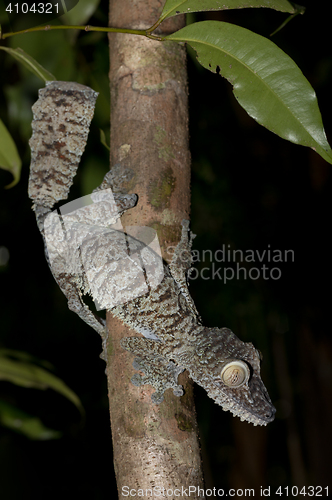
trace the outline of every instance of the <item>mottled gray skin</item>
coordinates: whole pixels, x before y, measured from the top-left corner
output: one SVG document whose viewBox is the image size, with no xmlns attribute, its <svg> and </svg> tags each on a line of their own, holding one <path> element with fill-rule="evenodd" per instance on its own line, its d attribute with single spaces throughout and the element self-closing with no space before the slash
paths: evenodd
<svg viewBox="0 0 332 500">
<path fill-rule="evenodd" d="M 58 201 L 67 199 L 67 197 L 83 153 L 86 143 L 98 93 L 87 87 L 74 82 L 56 82 L 46 82 L 46 87 L 39 90 L 39 98 L 32 108 L 34 119 L 32 123 L 33 134 L 29 142 L 31 150 L 31 165 L 29 183 L 29 196 L 34 202 L 34 208 L 39 226 L 39 213 L 42 220 Z"/>
<path fill-rule="evenodd" d="M 191 378 L 206 390 L 209 396 L 225 410 L 230 410 L 233 414 L 255 425 L 265 425 L 274 419 L 275 410 L 260 376 L 260 355 L 252 344 L 240 341 L 232 331 L 226 328 L 207 328 L 202 325 L 184 279 L 191 264 L 190 256 L 191 240 L 188 221 L 183 221 L 182 237 L 170 266 L 165 265 L 164 278 L 160 285 L 149 293 L 112 309 L 112 313 L 133 329 L 139 332 L 148 331 L 156 336 L 158 340 L 139 337 L 124 338 L 121 342 L 122 347 L 138 356 L 135 366 L 146 374 L 140 379 L 136 374 L 134 384 L 151 384 L 157 390 L 153 397 L 154 402 L 162 402 L 164 389 L 172 387 L 176 395 L 182 395 L 181 388 L 177 382 L 177 377 L 181 369 L 187 369 Z M 239 388 L 232 388 L 225 385 L 220 376 L 222 368 L 232 360 L 242 360 L 248 365 L 250 372 L 250 379 Z M 183 261 L 183 250 L 187 250 L 188 260 Z M 164 387 L 160 382 L 161 379 L 165 381 Z M 160 375 L 163 370 L 164 376 Z"/>
<path fill-rule="evenodd" d="M 179 373 L 187 369 L 192 379 L 206 390 L 209 396 L 224 409 L 255 425 L 265 425 L 274 419 L 275 410 L 260 376 L 260 356 L 252 344 L 242 342 L 227 328 L 206 328 L 202 324 L 187 287 L 187 275 L 190 271 L 192 235 L 189 230 L 189 221 L 183 221 L 181 240 L 175 251 L 172 262 L 169 266 L 164 263 L 164 277 L 157 286 L 148 278 L 160 262 L 160 257 L 145 243 L 128 235 L 124 246 L 122 234 L 111 228 L 124 211 L 135 206 L 137 195 L 126 195 L 121 188 L 122 180 L 128 179 L 130 172 L 117 166 L 108 173 L 100 187 L 95 190 L 96 195 L 92 209 L 70 214 L 68 219 L 46 219 L 57 200 L 66 198 L 84 149 L 97 95 L 90 89 L 74 83 L 64 82 L 52 82 L 40 92 L 40 98 L 34 106 L 33 136 L 30 141 L 32 153 L 29 187 L 29 195 L 33 199 L 38 225 L 44 238 L 47 224 L 61 224 L 56 237 L 48 243 L 46 256 L 56 281 L 67 298 L 69 308 L 76 313 L 102 336 L 104 348 L 107 338 L 105 322 L 91 311 L 83 301 L 82 294 L 89 293 L 103 303 L 107 298 L 110 276 L 108 271 L 102 272 L 104 263 L 112 264 L 116 276 L 125 290 L 133 287 L 133 274 L 122 264 L 128 259 L 133 262 L 133 255 L 138 256 L 146 277 L 145 292 L 133 299 L 109 308 L 110 312 L 142 336 L 121 339 L 121 346 L 135 355 L 134 367 L 145 375 L 135 375 L 131 381 L 136 385 L 151 384 L 156 390 L 151 399 L 156 403 L 161 403 L 165 389 L 172 388 L 175 396 L 182 396 L 183 390 L 177 381 Z M 240 359 L 249 368 L 250 374 L 246 382 L 237 388 L 227 386 L 221 377 L 221 371 L 226 364 Z M 58 252 L 58 245 L 75 242 L 78 235 L 87 230 L 93 226 L 92 237 L 84 240 L 79 246 L 79 254 Z M 98 283 L 97 290 L 92 294 L 85 272 L 85 262 L 97 262 L 99 271 L 93 277 Z M 115 202 L 99 209 L 97 203 L 104 189 L 113 189 Z"/>
</svg>

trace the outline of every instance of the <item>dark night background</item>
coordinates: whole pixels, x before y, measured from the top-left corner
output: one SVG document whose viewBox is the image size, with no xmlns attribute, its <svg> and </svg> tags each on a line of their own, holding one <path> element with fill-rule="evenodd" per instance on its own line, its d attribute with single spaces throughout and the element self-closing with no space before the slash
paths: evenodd
<svg viewBox="0 0 332 500">
<path fill-rule="evenodd" d="M 192 162 L 192 229 L 197 235 L 193 249 L 214 251 L 224 248 L 263 251 L 268 248 L 294 251 L 295 261 L 274 264 L 264 261 L 267 267 L 280 267 L 282 274 L 280 280 L 232 280 L 225 284 L 219 279 L 198 279 L 190 281 L 192 294 L 206 326 L 229 326 L 243 341 L 252 341 L 263 353 L 263 378 L 277 410 L 276 420 L 266 428 L 255 428 L 224 412 L 196 386 L 196 401 L 207 487 L 257 488 L 270 486 L 273 492 L 279 486 L 330 486 L 331 451 L 332 351 L 330 324 L 331 296 L 330 292 L 331 262 L 330 222 L 331 210 L 331 166 L 312 151 L 282 140 L 255 123 L 235 101 L 229 83 L 199 66 L 188 56 L 190 123 Z M 24 388 L 0 381 L 0 398 L 41 419 L 46 426 L 61 432 L 62 438 L 46 441 L 34 441 L 0 426 L 0 498 L 6 500 L 70 497 L 108 499 L 113 476 L 105 366 L 99 358 L 101 347 L 99 337 L 66 307 L 66 302 L 48 270 L 41 241 L 27 195 L 31 107 L 42 84 L 5 53 L 0 51 L 0 114 L 15 140 L 24 163 L 21 182 L 11 190 L 2 190 L 0 204 L 1 244 L 9 249 L 9 263 L 1 268 L 1 315 L 0 348 L 24 351 L 51 364 L 53 370 L 80 398 L 86 412 L 84 421 L 73 404 L 55 392 Z M 67 31 L 20 35 L 8 40 L 8 46 L 21 46 L 59 79 L 82 81 L 100 92 L 88 144 L 75 184 L 73 198 L 90 192 L 101 180 L 108 167 L 108 151 L 99 144 L 99 127 L 108 134 L 108 48 L 106 35 L 91 33 L 79 35 L 75 48 L 71 48 L 71 36 Z M 273 38 L 274 42 L 294 59 L 316 91 L 328 139 L 332 142 L 331 100 L 332 68 L 330 21 L 322 1 L 303 2 L 307 8 L 306 15 L 298 16 Z M 268 37 L 288 15 L 266 9 L 246 10 L 196 16 L 196 20 L 209 18 L 232 22 Z M 99 6 L 90 25 L 107 25 L 107 7 L 105 2 Z M 0 170 L 1 187 L 12 181 L 9 173 Z M 212 267 L 209 260 L 196 263 L 196 268 Z M 261 267 L 256 261 L 246 266 Z M 217 267 L 235 265 L 216 263 Z"/>
</svg>

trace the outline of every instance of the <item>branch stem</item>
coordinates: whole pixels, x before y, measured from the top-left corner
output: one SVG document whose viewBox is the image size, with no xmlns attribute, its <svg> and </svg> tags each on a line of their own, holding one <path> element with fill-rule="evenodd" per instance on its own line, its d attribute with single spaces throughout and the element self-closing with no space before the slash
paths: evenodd
<svg viewBox="0 0 332 500">
<path fill-rule="evenodd" d="M 2 34 L 2 39 L 8 38 L 8 37 L 20 34 L 40 31 L 59 30 L 63 30 L 73 29 L 80 30 L 88 32 L 106 32 L 123 33 L 144 36 L 154 40 L 161 41 L 164 39 L 155 35 L 151 34 L 152 29 L 150 28 L 146 30 L 138 30 L 122 28 L 102 27 L 86 25 L 87 26 L 55 25 L 47 25 L 45 26 L 40 26 L 27 29 L 15 32 Z"/>
</svg>

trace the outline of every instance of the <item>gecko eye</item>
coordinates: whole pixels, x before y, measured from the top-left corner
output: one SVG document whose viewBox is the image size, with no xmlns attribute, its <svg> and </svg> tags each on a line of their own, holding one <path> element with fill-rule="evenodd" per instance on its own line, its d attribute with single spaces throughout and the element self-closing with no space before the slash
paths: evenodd
<svg viewBox="0 0 332 500">
<path fill-rule="evenodd" d="M 241 386 L 247 382 L 250 376 L 250 372 L 247 364 L 242 361 L 235 360 L 226 364 L 223 368 L 220 375 L 222 380 L 226 386 L 233 388 L 237 388 Z"/>
</svg>

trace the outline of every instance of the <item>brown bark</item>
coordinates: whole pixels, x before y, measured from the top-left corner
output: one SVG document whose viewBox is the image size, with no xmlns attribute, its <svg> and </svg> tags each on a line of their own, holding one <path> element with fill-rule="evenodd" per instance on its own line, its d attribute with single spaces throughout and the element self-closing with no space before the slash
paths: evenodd
<svg viewBox="0 0 332 500">
<path fill-rule="evenodd" d="M 139 199 L 137 206 L 121 220 L 124 225 L 150 226 L 156 229 L 165 259 L 169 260 L 168 246 L 175 246 L 180 236 L 180 225 L 183 218 L 188 218 L 190 207 L 190 156 L 188 146 L 188 118 L 185 48 L 169 42 L 162 43 L 144 38 L 120 34 L 110 34 L 111 135 L 111 166 L 117 163 L 134 170 L 134 177 L 129 186 L 130 192 L 138 193 Z M 180 382 L 184 385 L 185 395 L 179 399 L 168 390 L 161 405 L 154 405 L 150 400 L 153 390 L 148 386 L 138 388 L 131 384 L 130 379 L 134 372 L 132 365 L 133 356 L 120 348 L 119 342 L 122 336 L 136 335 L 116 319 L 108 317 L 109 336 L 107 370 L 115 469 L 120 496 L 124 485 L 136 489 L 150 489 L 156 487 L 170 489 L 193 486 L 202 487 L 202 474 L 192 387 L 185 373 L 180 376 Z M 110 26 L 140 29 L 149 27 L 158 19 L 162 6 L 159 0 L 118 1 L 110 0 Z M 179 29 L 184 20 L 178 17 L 168 22 L 164 32 Z"/>
</svg>

